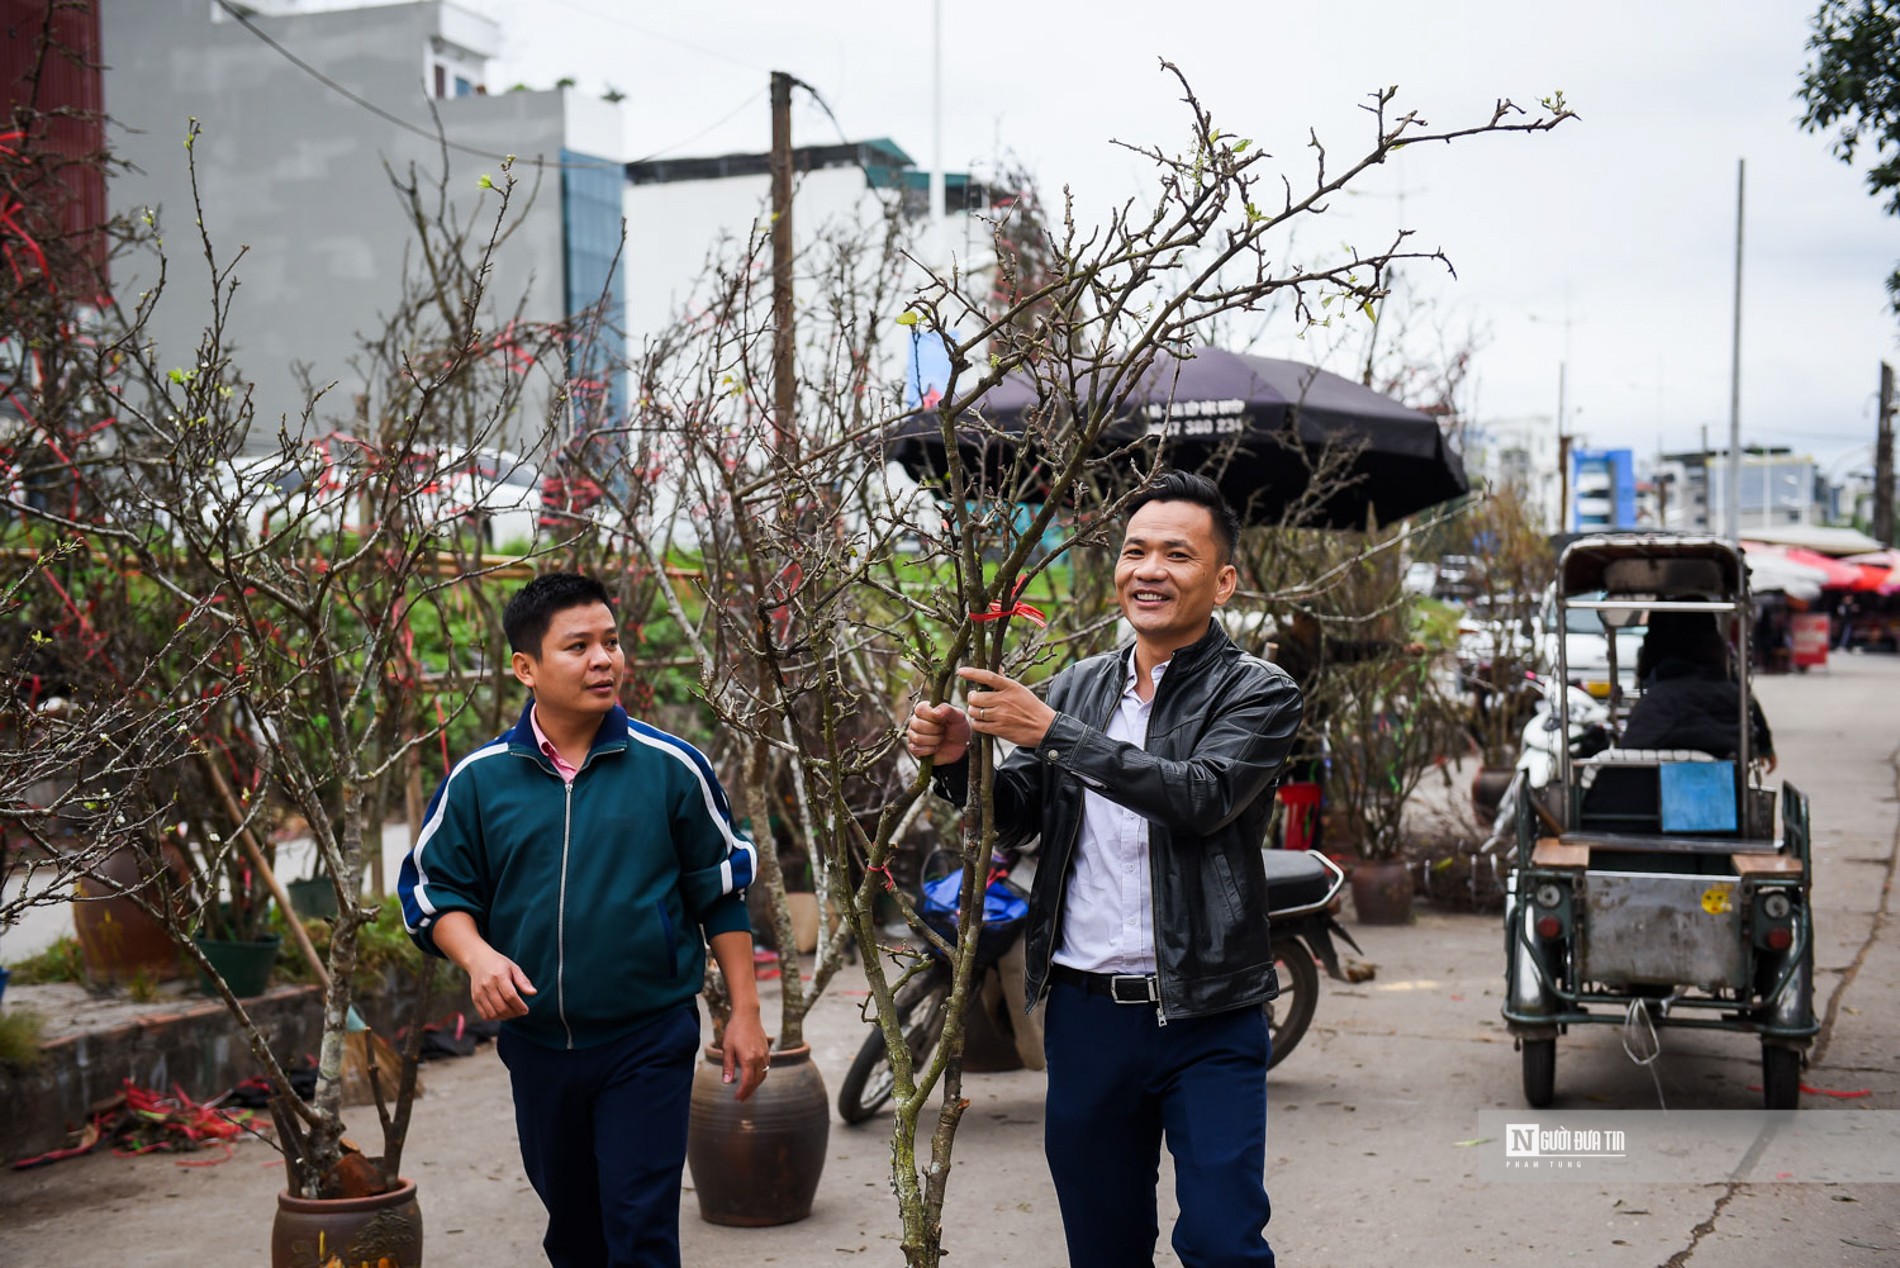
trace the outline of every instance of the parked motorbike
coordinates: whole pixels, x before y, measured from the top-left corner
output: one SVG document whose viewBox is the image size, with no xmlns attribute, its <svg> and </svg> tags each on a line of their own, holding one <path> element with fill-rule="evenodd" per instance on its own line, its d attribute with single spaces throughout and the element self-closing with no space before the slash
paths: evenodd
<svg viewBox="0 0 1900 1268">
<path fill-rule="evenodd" d="M 1290 1056 L 1310 1026 L 1317 1008 L 1320 966 L 1335 980 L 1346 981 L 1332 938 L 1335 934 L 1357 953 L 1361 949 L 1336 918 L 1339 892 L 1346 877 L 1339 867 L 1319 851 L 1263 850 L 1279 995 L 1266 1005 L 1272 1043 L 1269 1070 Z M 929 951 L 929 963 L 900 986 L 895 999 L 901 1029 L 915 1066 L 929 1059 L 943 1031 L 952 984 L 952 966 L 940 956 Z M 862 1123 L 888 1104 L 896 1086 L 883 1030 L 873 1026 L 840 1086 L 837 1109 L 846 1124 Z M 991 912 L 1008 908 L 992 901 L 986 908 L 986 922 L 976 951 L 979 975 L 997 973 L 996 962 L 1022 937 L 1027 921 L 1019 917 L 990 921 Z M 932 884 L 945 884 L 958 875 L 953 872 L 941 882 L 927 882 L 918 904 L 930 920 L 928 890 Z M 932 925 L 954 943 L 954 920 Z"/>
<path fill-rule="evenodd" d="M 1499 801 L 1492 835 L 1480 848 L 1479 853 L 1508 855 L 1515 850 L 1519 806 L 1526 796 L 1540 803 L 1559 775 L 1563 748 L 1567 745 L 1572 760 L 1592 756 L 1609 747 L 1613 738 L 1609 705 L 1578 686 L 1565 684 L 1556 678 L 1536 678 L 1542 697 L 1523 729 L 1515 775 Z M 1567 710 L 1559 707 L 1560 696 L 1567 704 Z"/>
</svg>

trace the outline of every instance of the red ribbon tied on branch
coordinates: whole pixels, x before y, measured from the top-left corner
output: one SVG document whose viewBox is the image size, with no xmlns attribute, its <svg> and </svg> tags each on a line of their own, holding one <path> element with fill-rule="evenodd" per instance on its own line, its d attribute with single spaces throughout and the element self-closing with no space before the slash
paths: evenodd
<svg viewBox="0 0 1900 1268">
<path fill-rule="evenodd" d="M 985 622 L 1003 620 L 1013 616 L 1020 616 L 1041 628 L 1047 628 L 1047 615 L 1035 606 L 1020 601 L 1018 597 L 1024 584 L 1020 579 L 1011 592 L 1009 607 L 1005 607 L 1000 600 L 992 601 L 985 612 L 971 612 L 970 619 L 976 622 Z"/>
</svg>

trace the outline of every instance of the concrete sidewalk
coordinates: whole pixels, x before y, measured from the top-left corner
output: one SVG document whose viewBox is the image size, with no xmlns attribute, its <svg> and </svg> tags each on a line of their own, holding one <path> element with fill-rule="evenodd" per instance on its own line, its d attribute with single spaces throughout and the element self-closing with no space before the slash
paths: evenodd
<svg viewBox="0 0 1900 1268">
<path fill-rule="evenodd" d="M 1503 953 L 1497 916 L 1444 914 L 1423 906 L 1416 926 L 1355 930 L 1379 976 L 1356 987 L 1325 982 L 1313 1032 L 1272 1078 L 1269 1184 L 1277 1212 L 1269 1234 L 1286 1265 L 1588 1262 L 1620 1266 L 1889 1265 L 1900 1261 L 1900 1187 L 1877 1184 L 1640 1184 L 1498 1182 L 1482 1178 L 1479 1112 L 1521 1109 L 1518 1059 L 1499 1017 Z M 1761 681 L 1757 690 L 1775 730 L 1785 778 L 1814 800 L 1819 997 L 1825 1028 L 1804 1081 L 1818 1089 L 1870 1092 L 1865 1098 L 1804 1097 L 1815 1115 L 1900 1110 L 1900 946 L 1893 911 L 1900 717 L 1900 657 L 1846 656 L 1826 672 Z M 266 1261 L 270 1215 L 282 1174 L 268 1145 L 248 1143 L 222 1166 L 184 1169 L 168 1158 L 89 1157 L 32 1172 L 0 1174 L 0 1264 L 252 1265 Z M 516 1157 L 505 1075 L 490 1051 L 432 1067 L 411 1135 L 409 1171 L 420 1180 L 431 1263 L 536 1264 L 542 1216 Z M 945 1219 L 951 1263 L 1046 1268 L 1064 1263 L 1059 1222 L 1041 1150 L 1041 1074 L 971 1075 Z M 888 1164 L 888 1116 L 856 1129 L 833 1122 L 827 1169 L 812 1219 L 780 1230 L 732 1230 L 701 1223 L 690 1190 L 681 1195 L 687 1264 L 901 1264 Z M 1758 1107 L 1759 1048 L 1748 1036 L 1667 1031 L 1653 1075 L 1629 1062 L 1613 1026 L 1575 1029 L 1559 1043 L 1558 1109 L 1656 1109 L 1659 1089 L 1670 1111 Z M 854 981 L 841 980 L 808 1023 L 816 1059 L 834 1090 L 863 1036 Z M 1161 1265 L 1173 1211 L 1164 1159 Z"/>
</svg>

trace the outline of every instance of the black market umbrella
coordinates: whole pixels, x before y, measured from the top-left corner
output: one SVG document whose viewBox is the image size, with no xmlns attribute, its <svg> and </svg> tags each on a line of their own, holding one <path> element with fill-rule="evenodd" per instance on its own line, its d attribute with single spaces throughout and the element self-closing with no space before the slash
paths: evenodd
<svg viewBox="0 0 1900 1268">
<path fill-rule="evenodd" d="M 1467 494 L 1469 487 L 1462 462 L 1433 418 L 1348 379 L 1303 363 L 1201 348 L 1187 359 L 1161 353 L 1133 389 L 1098 444 L 1103 461 L 1119 453 L 1132 462 L 1130 446 L 1142 443 L 1163 465 L 1204 472 L 1217 480 L 1247 523 L 1279 523 L 1295 508 L 1302 526 L 1347 529 L 1394 521 Z M 994 472 L 1009 445 L 1021 436 L 1038 397 L 1029 378 L 1011 375 L 986 394 L 974 408 L 982 416 L 963 425 L 957 445 L 970 469 Z M 889 454 L 915 478 L 928 481 L 945 471 L 944 450 L 937 415 L 923 412 L 906 419 L 893 433 Z"/>
</svg>

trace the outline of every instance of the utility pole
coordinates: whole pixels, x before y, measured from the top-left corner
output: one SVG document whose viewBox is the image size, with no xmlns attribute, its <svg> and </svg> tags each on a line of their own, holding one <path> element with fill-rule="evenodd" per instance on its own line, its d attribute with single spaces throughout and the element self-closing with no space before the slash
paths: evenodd
<svg viewBox="0 0 1900 1268">
<path fill-rule="evenodd" d="M 927 220 L 931 237 L 929 267 L 949 269 L 951 251 L 949 240 L 947 208 L 947 174 L 945 168 L 943 137 L 943 55 L 942 0 L 933 0 L 932 105 L 932 166 L 928 186 L 930 205 Z"/>
<path fill-rule="evenodd" d="M 1569 481 L 1571 437 L 1566 427 L 1565 415 L 1566 409 L 1567 359 L 1560 362 L 1557 414 L 1559 483 L 1558 532 L 1569 532 L 1571 524 Z"/>
<path fill-rule="evenodd" d="M 791 464 L 797 459 L 796 392 L 796 368 L 794 334 L 792 209 L 793 155 L 791 139 L 791 93 L 795 79 L 789 73 L 774 71 L 771 76 L 772 147 L 771 154 L 773 361 L 774 436 L 780 462 Z"/>
<path fill-rule="evenodd" d="M 1571 531 L 1572 509 L 1570 505 L 1569 456 L 1572 439 L 1568 418 L 1567 397 L 1567 375 L 1571 346 L 1570 337 L 1573 324 L 1568 286 L 1566 287 L 1562 320 L 1563 338 L 1559 366 L 1556 421 L 1558 449 L 1558 480 L 1559 494 L 1555 520 L 1558 533 Z M 1554 320 L 1532 313 L 1527 317 L 1532 323 L 1557 324 Z M 1400 199 L 1405 196 L 1401 188 Z"/>
<path fill-rule="evenodd" d="M 1726 535 L 1731 542 L 1739 542 L 1741 538 L 1740 484 L 1742 460 L 1739 416 L 1741 337 L 1745 159 L 1738 159 L 1731 370 L 1731 400 L 1727 487 L 1725 491 Z"/>
<path fill-rule="evenodd" d="M 1894 494 L 1894 369 L 1884 361 L 1881 365 L 1878 426 L 1875 449 L 1872 535 L 1885 546 L 1895 545 Z"/>
<path fill-rule="evenodd" d="M 1701 531 L 1711 533 L 1715 531 L 1715 509 L 1712 495 L 1714 487 L 1713 471 L 1714 467 L 1713 455 L 1709 445 L 1709 429 L 1706 422 L 1700 425 L 1702 499 L 1702 518 Z"/>
</svg>

